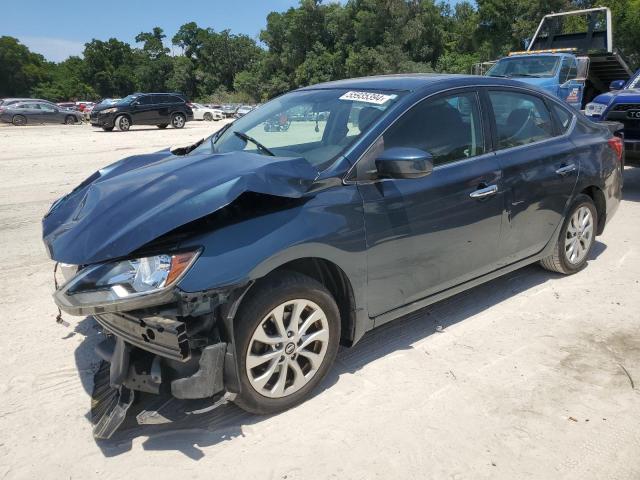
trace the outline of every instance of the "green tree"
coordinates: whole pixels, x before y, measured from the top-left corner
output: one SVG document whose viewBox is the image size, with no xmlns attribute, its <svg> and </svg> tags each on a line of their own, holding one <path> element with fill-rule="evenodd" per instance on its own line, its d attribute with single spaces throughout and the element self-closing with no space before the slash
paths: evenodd
<svg viewBox="0 0 640 480">
<path fill-rule="evenodd" d="M 36 85 L 42 82 L 50 81 L 51 76 L 51 71 L 55 66 L 51 63 L 46 61 L 43 56 L 32 52 L 15 38 L 3 35 L 0 39 L 0 97 L 7 96 L 27 96 Z"/>
</svg>

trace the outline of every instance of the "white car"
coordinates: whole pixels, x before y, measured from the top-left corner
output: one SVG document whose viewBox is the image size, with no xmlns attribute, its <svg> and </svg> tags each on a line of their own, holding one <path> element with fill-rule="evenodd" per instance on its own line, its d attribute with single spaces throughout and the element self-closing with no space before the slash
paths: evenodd
<svg viewBox="0 0 640 480">
<path fill-rule="evenodd" d="M 194 116 L 194 120 L 198 120 L 215 121 L 221 120 L 225 118 L 223 112 L 220 110 L 207 107 L 201 104 L 195 103 L 191 103 Z"/>
</svg>

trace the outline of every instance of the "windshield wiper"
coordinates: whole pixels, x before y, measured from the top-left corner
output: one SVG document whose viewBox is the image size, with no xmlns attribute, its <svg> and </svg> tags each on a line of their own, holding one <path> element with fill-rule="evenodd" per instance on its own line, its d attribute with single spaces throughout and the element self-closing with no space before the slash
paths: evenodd
<svg viewBox="0 0 640 480">
<path fill-rule="evenodd" d="M 487 74 L 487 76 L 495 77 L 506 78 L 510 78 L 510 75 L 498 74 Z"/>
<path fill-rule="evenodd" d="M 513 74 L 513 76 L 520 77 L 528 77 L 537 78 L 541 78 L 540 75 L 524 73 L 516 73 L 518 74 Z"/>
<path fill-rule="evenodd" d="M 238 131 L 234 131 L 233 133 L 240 138 L 244 140 L 252 143 L 255 144 L 258 149 L 258 150 L 271 156 L 275 156 L 275 154 L 270 150 L 255 139 L 249 136 L 244 133 Z"/>
</svg>

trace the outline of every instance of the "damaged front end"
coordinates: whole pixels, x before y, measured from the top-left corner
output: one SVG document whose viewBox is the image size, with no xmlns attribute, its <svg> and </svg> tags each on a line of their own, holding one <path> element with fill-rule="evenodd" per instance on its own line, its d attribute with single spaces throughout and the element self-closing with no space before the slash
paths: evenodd
<svg viewBox="0 0 640 480">
<path fill-rule="evenodd" d="M 246 152 L 176 156 L 164 150 L 153 155 L 132 157 L 99 171 L 53 205 L 43 220 L 43 239 L 50 256 L 60 267 L 58 272 L 66 277 L 57 282 L 54 300 L 61 310 L 72 315 L 93 316 L 106 333 L 106 338 L 97 348 L 98 355 L 110 364 L 108 373 L 96 384 L 92 410 L 95 424 L 94 435 L 99 438 L 109 438 L 121 424 L 137 392 L 168 395 L 176 399 L 210 399 L 217 405 L 220 398 L 228 398 L 238 391 L 233 342 L 232 318 L 239 301 L 250 285 L 250 280 L 240 280 L 221 286 L 201 274 L 191 280 L 191 292 L 180 289 L 180 282 L 206 252 L 204 247 L 190 244 L 188 239 L 216 229 L 208 219 L 217 219 L 213 223 L 241 221 L 235 215 L 233 206 L 247 201 L 253 195 L 289 200 L 299 199 L 307 192 L 318 172 L 303 159 L 276 159 Z M 148 414 L 137 419 L 154 423 Z"/>
<path fill-rule="evenodd" d="M 174 285 L 180 278 L 145 295 L 131 293 L 128 297 L 105 300 L 107 296 L 116 297 L 127 290 L 131 290 L 138 280 L 121 274 L 121 266 L 106 290 L 96 288 L 95 267 L 88 267 L 90 271 L 81 270 L 53 294 L 57 305 L 68 313 L 90 315 L 102 326 L 106 339 L 96 346 L 96 355 L 109 364 L 108 375 L 103 371 L 98 374 L 92 401 L 92 412 L 95 438 L 109 438 L 124 421 L 127 411 L 138 393 L 153 394 L 180 400 L 207 399 L 220 404 L 225 394 L 225 360 L 229 357 L 230 363 L 227 369 L 234 373 L 233 349 L 228 349 L 232 336 L 230 323 L 224 320 L 247 286 L 189 294 Z M 158 423 L 161 413 L 148 409 L 137 417 L 139 423 Z M 88 277 L 93 279 L 91 291 L 81 289 L 79 285 L 89 286 Z M 95 295 L 94 303 L 89 303 L 90 295 Z M 141 264 L 138 259 L 129 262 Z M 84 298 L 73 298 L 82 294 Z M 112 267 L 103 270 L 114 271 Z"/>
</svg>

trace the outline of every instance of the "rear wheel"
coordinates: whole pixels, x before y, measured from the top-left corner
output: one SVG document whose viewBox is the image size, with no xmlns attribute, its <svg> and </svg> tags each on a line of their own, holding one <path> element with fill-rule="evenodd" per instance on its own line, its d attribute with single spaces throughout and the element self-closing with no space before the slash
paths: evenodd
<svg viewBox="0 0 640 480">
<path fill-rule="evenodd" d="M 23 126 L 27 124 L 27 120 L 25 116 L 21 115 L 15 115 L 12 119 L 12 123 L 17 126 Z"/>
<path fill-rule="evenodd" d="M 160 124 L 156 126 L 159 127 L 157 128 L 164 129 L 168 127 L 168 124 Z"/>
<path fill-rule="evenodd" d="M 243 409 L 256 414 L 270 414 L 288 409 L 303 401 L 328 372 L 337 352 L 340 333 L 340 321 L 338 308 L 332 296 L 323 285 L 307 276 L 293 272 L 282 272 L 266 278 L 256 283 L 239 309 L 237 317 L 236 340 L 241 391 L 234 401 Z"/>
<path fill-rule="evenodd" d="M 175 128 L 179 129 L 183 128 L 186 122 L 186 118 L 183 114 L 179 113 L 176 113 L 172 118 L 172 119 L 171 123 L 173 128 Z"/>
<path fill-rule="evenodd" d="M 131 124 L 129 118 L 124 115 L 123 115 L 116 117 L 114 124 L 120 131 L 128 131 L 130 128 Z"/>
<path fill-rule="evenodd" d="M 597 224 L 597 211 L 591 198 L 583 194 L 579 194 L 564 221 L 556 246 L 552 255 L 541 260 L 541 265 L 548 270 L 568 275 L 580 271 L 586 264 L 595 239 Z"/>
<path fill-rule="evenodd" d="M 65 117 L 65 124 L 69 125 L 77 123 L 77 118 L 71 115 L 69 115 Z"/>
</svg>

